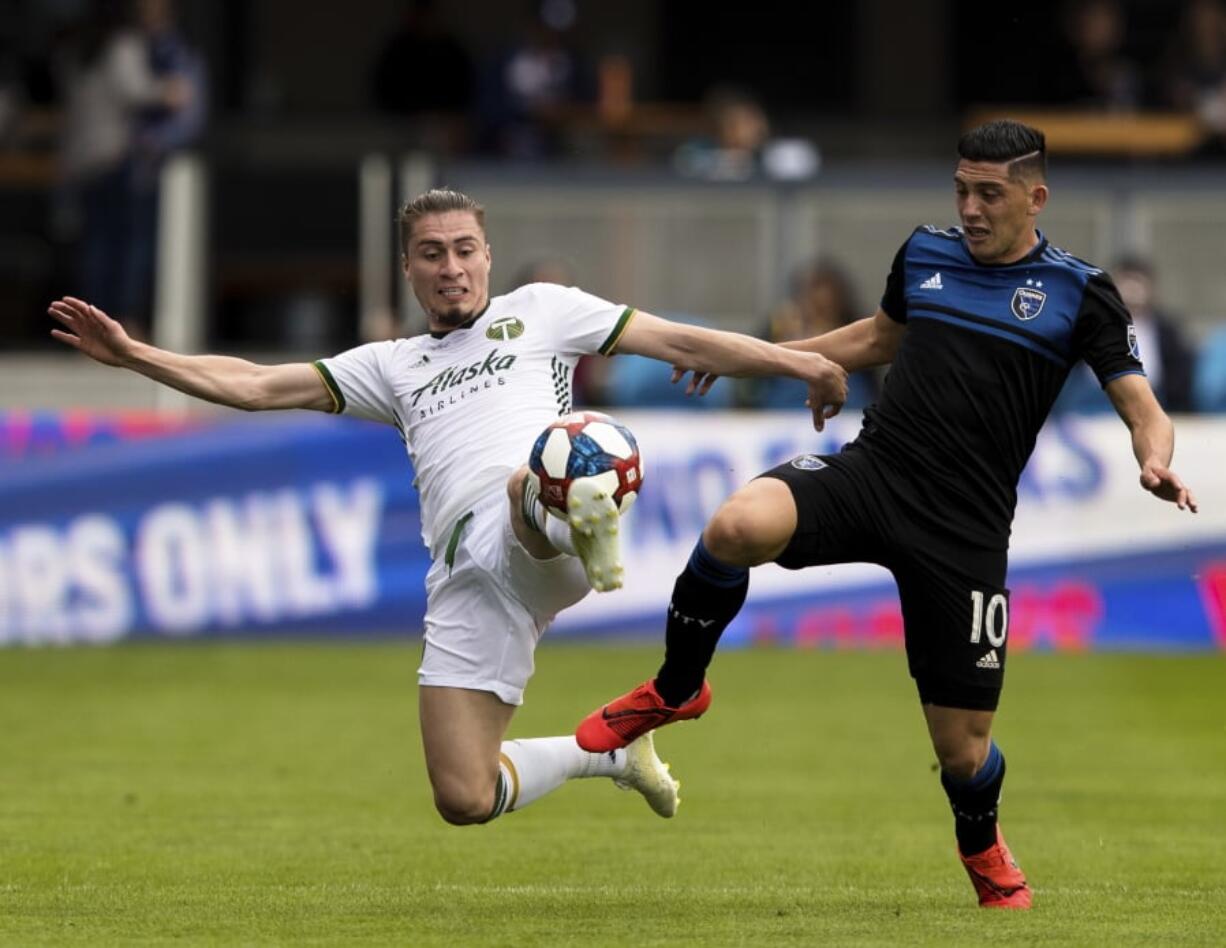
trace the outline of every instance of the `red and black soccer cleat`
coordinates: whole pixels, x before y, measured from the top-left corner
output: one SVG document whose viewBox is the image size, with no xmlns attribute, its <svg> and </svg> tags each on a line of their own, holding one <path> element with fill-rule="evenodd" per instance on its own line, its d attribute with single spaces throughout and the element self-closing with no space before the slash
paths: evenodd
<svg viewBox="0 0 1226 948">
<path fill-rule="evenodd" d="M 959 855 L 977 893 L 980 907 L 1020 909 L 1030 909 L 1032 900 L 1032 893 L 1021 870 L 1013 858 L 997 826 L 996 843 L 983 852 L 969 856 Z"/>
<path fill-rule="evenodd" d="M 576 741 L 585 750 L 592 752 L 605 752 L 624 747 L 642 735 L 665 724 L 699 717 L 709 708 L 711 701 L 711 688 L 705 680 L 697 695 L 675 708 L 668 706 L 656 691 L 653 680 L 649 680 L 633 690 L 588 715 L 576 729 Z"/>
</svg>

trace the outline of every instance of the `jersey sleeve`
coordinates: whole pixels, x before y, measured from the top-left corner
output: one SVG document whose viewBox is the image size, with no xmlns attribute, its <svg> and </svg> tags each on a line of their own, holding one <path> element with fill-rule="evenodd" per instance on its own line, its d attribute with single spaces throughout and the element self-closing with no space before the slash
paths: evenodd
<svg viewBox="0 0 1226 948">
<path fill-rule="evenodd" d="M 910 239 L 899 248 L 894 258 L 880 305 L 881 309 L 894 321 L 900 323 L 907 323 L 907 316 L 905 294 L 905 262 L 906 252 Z"/>
<path fill-rule="evenodd" d="M 334 406 L 333 413 L 347 415 L 395 424 L 395 403 L 388 380 L 386 367 L 391 357 L 393 342 L 381 342 L 362 345 L 335 356 L 319 360 L 313 364 L 332 397 Z"/>
<path fill-rule="evenodd" d="M 610 355 L 614 352 L 617 344 L 636 312 L 634 308 L 613 303 L 574 287 L 563 287 L 550 284 L 539 284 L 534 288 L 547 303 L 548 310 L 556 316 L 552 321 L 555 345 L 560 353 L 575 356 L 594 354 Z"/>
<path fill-rule="evenodd" d="M 1076 354 L 1086 362 L 1094 372 L 1100 384 L 1105 386 L 1114 379 L 1127 374 L 1145 374 L 1131 317 L 1111 279 L 1104 273 L 1092 275 L 1086 285 L 1074 329 L 1074 347 Z"/>
</svg>

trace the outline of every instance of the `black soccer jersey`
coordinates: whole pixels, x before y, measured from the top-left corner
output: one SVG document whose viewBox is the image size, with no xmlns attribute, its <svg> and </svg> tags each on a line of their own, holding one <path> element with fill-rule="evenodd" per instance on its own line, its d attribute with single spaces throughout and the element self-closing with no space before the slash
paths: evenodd
<svg viewBox="0 0 1226 948">
<path fill-rule="evenodd" d="M 1130 316 L 1107 274 L 1049 244 L 1045 238 L 1023 260 L 1007 265 L 981 265 L 969 254 L 959 228 L 942 230 L 927 225 L 916 230 L 896 255 L 880 306 L 889 317 L 908 326 L 877 403 L 866 411 L 863 428 L 852 449 L 868 450 L 889 468 L 901 499 L 920 520 L 933 528 L 987 548 L 1006 549 L 1016 502 L 1017 483 L 1040 430 L 1074 363 L 1084 358 L 1103 385 L 1124 374 L 1143 373 Z"/>
</svg>

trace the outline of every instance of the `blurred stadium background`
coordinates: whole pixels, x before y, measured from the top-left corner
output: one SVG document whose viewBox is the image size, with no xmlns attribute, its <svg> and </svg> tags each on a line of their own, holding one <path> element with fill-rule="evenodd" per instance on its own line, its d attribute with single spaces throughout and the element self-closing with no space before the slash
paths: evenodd
<svg viewBox="0 0 1226 948">
<path fill-rule="evenodd" d="M 533 278 L 562 281 L 663 314 L 781 339 L 810 334 L 872 310 L 894 250 L 918 222 L 952 223 L 951 146 L 961 128 L 988 115 L 1022 115 L 1048 130 L 1055 198 L 1040 223 L 1059 246 L 1112 268 L 1138 322 L 1145 361 L 1167 408 L 1181 416 L 1178 467 L 1204 500 L 1195 521 L 1147 501 L 1134 487 L 1126 436 L 1086 371 L 1075 373 L 1027 474 L 1015 548 L 1018 645 L 1217 648 L 1226 640 L 1226 504 L 1219 503 L 1226 440 L 1213 413 L 1226 408 L 1226 8 L 1216 0 L 1040 3 L 1004 13 L 956 0 L 763 6 L 749 22 L 686 2 L 463 4 L 366 0 L 305 15 L 289 3 L 9 2 L 0 47 L 0 304 L 5 329 L 0 344 L 0 562 L 0 642 L 38 642 L 295 631 L 415 632 L 422 605 L 415 502 L 399 446 L 389 433 L 319 418 L 241 419 L 60 351 L 47 334 L 46 302 L 67 293 L 94 300 L 138 333 L 175 349 L 235 352 L 260 360 L 309 359 L 424 325 L 396 267 L 394 208 L 403 198 L 440 182 L 468 190 L 487 204 L 496 293 Z M 668 582 L 710 510 L 737 484 L 789 452 L 835 448 L 849 437 L 878 380 L 857 378 L 849 408 L 825 438 L 806 433 L 792 386 L 720 384 L 706 401 L 687 400 L 643 360 L 617 359 L 582 365 L 574 401 L 626 414 L 644 443 L 650 476 L 634 523 L 631 589 L 565 617 L 558 630 L 653 634 Z M 821 577 L 767 576 L 735 639 L 897 641 L 898 620 L 885 574 L 852 568 Z"/>
<path fill-rule="evenodd" d="M 1182 681 L 1219 681 L 1226 638 L 1226 14 L 1220 0 L 1095 0 L 998 5 L 961 0 L 759 1 L 746 10 L 684 0 L 429 3 L 370 0 L 307 7 L 281 0 L 96 3 L 85 0 L 0 0 L 0 646 L 198 639 L 418 637 L 424 597 L 416 502 L 402 448 L 392 432 L 345 420 L 294 415 L 250 418 L 184 400 L 140 378 L 90 364 L 48 339 L 47 302 L 66 293 L 93 299 L 144 337 L 176 349 L 234 353 L 265 362 L 309 359 L 424 326 L 398 275 L 393 220 L 398 201 L 436 183 L 465 189 L 487 205 L 495 294 L 530 279 L 551 279 L 666 315 L 784 340 L 872 311 L 895 251 L 917 223 L 953 224 L 952 146 L 961 129 L 988 117 L 1022 117 L 1048 132 L 1053 199 L 1040 224 L 1057 245 L 1113 270 L 1141 328 L 1142 354 L 1179 432 L 1175 466 L 1202 501 L 1194 519 L 1140 492 L 1126 433 L 1086 374 L 1074 375 L 1024 477 L 1014 546 L 1011 642 L 1017 653 L 1129 651 L 1136 662 L 1176 650 L 1199 669 Z M 626 358 L 582 366 L 575 403 L 612 409 L 639 434 L 648 480 L 630 523 L 627 589 L 583 604 L 561 619 L 551 638 L 656 642 L 669 589 L 706 517 L 730 490 L 782 456 L 834 449 L 853 435 L 878 379 L 856 379 L 851 405 L 818 437 L 788 386 L 719 384 L 705 402 L 688 402 L 667 385 L 667 371 Z M 728 645 L 877 650 L 896 677 L 902 626 L 889 576 L 872 567 L 790 574 L 762 569 Z M 53 719 L 64 689 L 140 688 L 185 669 L 147 656 L 121 667 L 77 654 L 39 659 L 0 655 L 16 720 Z M 1163 766 L 1220 754 L 1221 687 L 1177 726 L 1200 737 Z M 65 735 L 29 732 L 4 755 L 27 755 L 16 788 L 40 786 L 39 754 Z M 1145 664 L 1123 675 L 1088 673 L 1112 708 L 1145 691 Z M 89 900 L 20 882 L 0 891 L 43 894 L 43 919 Z M 1182 803 L 1185 814 L 1224 797 L 1220 765 Z M 600 690 L 549 707 L 568 719 L 623 682 L 600 681 Z M 1221 857 L 1187 858 L 1184 867 L 1221 880 Z M 372 667 L 355 658 L 323 661 L 356 681 Z M 207 665 L 224 680 L 234 653 L 220 646 Z M 276 668 L 263 645 L 251 649 L 253 668 Z M 411 701 L 411 648 L 399 686 Z M 297 930 L 252 927 L 272 939 Z M 652 668 L 654 648 L 629 664 Z"/>
</svg>

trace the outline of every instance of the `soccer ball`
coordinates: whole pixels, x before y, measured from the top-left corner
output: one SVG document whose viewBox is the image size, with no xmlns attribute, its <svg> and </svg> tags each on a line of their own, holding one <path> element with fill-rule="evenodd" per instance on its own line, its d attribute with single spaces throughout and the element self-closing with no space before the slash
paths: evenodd
<svg viewBox="0 0 1226 948">
<path fill-rule="evenodd" d="M 564 519 L 567 513 L 567 495 L 573 479 L 592 476 L 602 482 L 621 513 L 625 513 L 635 500 L 642 481 L 642 463 L 637 444 L 631 432 L 608 415 L 592 411 L 581 411 L 562 416 L 544 430 L 534 443 L 529 460 L 530 474 L 535 480 L 541 502 L 549 512 Z"/>
</svg>

